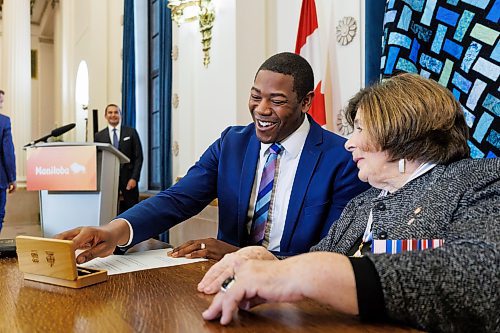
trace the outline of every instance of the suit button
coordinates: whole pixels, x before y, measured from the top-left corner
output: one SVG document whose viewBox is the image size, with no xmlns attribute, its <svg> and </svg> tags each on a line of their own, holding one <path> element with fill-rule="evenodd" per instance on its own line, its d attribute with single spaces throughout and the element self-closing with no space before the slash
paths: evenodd
<svg viewBox="0 0 500 333">
<path fill-rule="evenodd" d="M 379 239 L 384 240 L 382 239 L 387 239 L 387 232 L 383 231 L 381 231 L 380 233 L 379 231 L 378 238 Z"/>
<path fill-rule="evenodd" d="M 382 211 L 386 210 L 386 205 L 382 202 L 380 202 L 376 204 L 375 207 L 377 210 Z"/>
</svg>

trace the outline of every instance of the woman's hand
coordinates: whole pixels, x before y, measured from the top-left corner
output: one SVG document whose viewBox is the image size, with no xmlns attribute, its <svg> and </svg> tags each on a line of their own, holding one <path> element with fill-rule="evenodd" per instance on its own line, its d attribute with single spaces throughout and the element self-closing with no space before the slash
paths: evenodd
<svg viewBox="0 0 500 333">
<path fill-rule="evenodd" d="M 247 260 L 240 265 L 236 265 L 234 270 L 235 282 L 225 291 L 221 291 L 216 295 L 209 308 L 203 312 L 202 317 L 207 320 L 212 320 L 220 317 L 220 322 L 223 326 L 229 324 L 238 308 L 248 310 L 257 305 L 268 302 L 292 302 L 300 300 L 304 298 L 300 291 L 301 275 L 292 272 L 297 268 L 290 264 L 288 260 L 279 261 Z"/>
<path fill-rule="evenodd" d="M 218 284 L 219 293 L 215 297 L 207 310 L 202 315 L 205 320 L 212 320 L 220 317 L 220 324 L 225 325 L 229 324 L 238 308 L 246 310 L 265 302 L 292 302 L 307 298 L 329 305 L 335 310 L 344 313 L 355 315 L 359 313 L 357 301 L 357 292 L 354 274 L 349 258 L 336 253 L 322 252 L 315 252 L 295 256 L 284 260 L 264 260 L 232 259 L 234 265 L 231 277 L 235 280 L 230 283 L 226 282 L 224 292 L 221 288 L 222 282 Z"/>
<path fill-rule="evenodd" d="M 230 277 L 234 276 L 234 267 L 242 264 L 249 259 L 271 260 L 278 259 L 262 246 L 251 246 L 249 247 L 244 247 L 236 252 L 225 255 L 221 260 L 210 268 L 198 285 L 198 291 L 208 294 L 213 294 L 219 291 L 223 281 Z"/>
</svg>

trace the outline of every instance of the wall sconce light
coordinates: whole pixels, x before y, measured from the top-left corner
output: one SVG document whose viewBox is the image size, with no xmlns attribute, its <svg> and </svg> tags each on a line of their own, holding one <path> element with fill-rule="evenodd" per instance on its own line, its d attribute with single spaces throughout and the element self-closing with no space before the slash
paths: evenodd
<svg viewBox="0 0 500 333">
<path fill-rule="evenodd" d="M 211 47 L 212 29 L 215 18 L 215 13 L 211 4 L 211 0 L 168 0 L 168 4 L 167 6 L 171 11 L 172 20 L 176 22 L 178 26 L 185 22 L 191 22 L 197 20 L 199 21 L 199 30 L 202 36 L 202 48 L 204 55 L 203 63 L 206 68 L 210 62 L 210 56 L 209 52 Z"/>
</svg>

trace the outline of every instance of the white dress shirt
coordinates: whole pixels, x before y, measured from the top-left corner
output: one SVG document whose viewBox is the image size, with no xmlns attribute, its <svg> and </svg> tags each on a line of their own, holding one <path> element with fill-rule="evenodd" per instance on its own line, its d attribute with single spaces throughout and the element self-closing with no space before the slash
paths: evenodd
<svg viewBox="0 0 500 333">
<path fill-rule="evenodd" d="M 285 224 L 289 201 L 298 165 L 305 142 L 310 129 L 310 124 L 306 116 L 303 122 L 299 128 L 288 137 L 280 143 L 284 148 L 279 158 L 279 166 L 274 195 L 274 199 L 272 211 L 272 222 L 269 237 L 268 251 L 280 251 L 280 244 Z M 271 144 L 267 144 L 261 143 L 259 159 L 249 204 L 249 208 L 247 214 L 247 229 L 249 233 L 252 225 L 252 218 L 257 197 L 257 193 L 261 178 L 263 169 L 265 165 Z"/>
<path fill-rule="evenodd" d="M 114 127 L 108 124 L 108 130 L 111 144 L 113 145 L 113 131 L 116 127 L 116 134 L 119 142 L 120 138 L 121 124 L 121 122 L 115 127 Z"/>
</svg>

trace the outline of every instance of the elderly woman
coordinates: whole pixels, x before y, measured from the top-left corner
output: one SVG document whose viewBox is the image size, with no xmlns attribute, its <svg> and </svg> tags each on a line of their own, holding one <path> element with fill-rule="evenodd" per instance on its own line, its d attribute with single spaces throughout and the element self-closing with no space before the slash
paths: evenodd
<svg viewBox="0 0 500 333">
<path fill-rule="evenodd" d="M 277 259 L 262 247 L 249 247 L 227 256 L 211 268 L 197 288 L 206 293 L 214 293 L 223 287 L 203 316 L 208 321 L 221 315 L 220 323 L 228 325 L 237 307 L 246 309 L 263 302 L 288 302 L 309 298 L 329 305 L 339 311 L 365 318 L 386 318 L 400 321 L 426 330 L 449 331 L 493 331 L 499 328 L 500 198 L 500 159 L 472 160 L 468 158 L 467 129 L 460 105 L 449 91 L 435 82 L 412 74 L 402 74 L 359 92 L 350 102 L 346 111 L 347 119 L 355 130 L 345 146 L 351 152 L 359 170 L 359 178 L 371 184 L 373 188 L 353 199 L 345 208 L 340 218 L 331 228 L 328 235 L 308 253 L 283 260 L 250 260 L 255 259 Z"/>
</svg>

